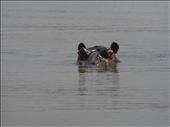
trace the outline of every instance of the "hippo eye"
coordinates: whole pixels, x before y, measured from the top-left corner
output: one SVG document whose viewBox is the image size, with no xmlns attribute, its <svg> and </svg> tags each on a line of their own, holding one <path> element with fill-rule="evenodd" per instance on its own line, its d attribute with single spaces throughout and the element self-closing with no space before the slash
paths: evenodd
<svg viewBox="0 0 170 127">
<path fill-rule="evenodd" d="M 109 55 L 113 55 L 113 52 L 110 52 Z"/>
</svg>

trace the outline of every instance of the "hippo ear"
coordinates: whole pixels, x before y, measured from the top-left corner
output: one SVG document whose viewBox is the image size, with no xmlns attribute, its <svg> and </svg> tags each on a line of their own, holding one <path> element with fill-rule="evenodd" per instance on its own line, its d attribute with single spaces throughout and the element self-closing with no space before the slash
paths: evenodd
<svg viewBox="0 0 170 127">
<path fill-rule="evenodd" d="M 112 42 L 111 46 L 110 47 L 116 55 L 116 53 L 117 53 L 119 49 L 119 45 L 115 42 Z"/>
<path fill-rule="evenodd" d="M 85 44 L 81 42 L 80 44 L 79 42 L 78 49 L 79 50 L 82 48 L 86 48 Z"/>
<path fill-rule="evenodd" d="M 89 54 L 87 53 L 90 53 L 86 51 L 85 48 L 81 48 L 78 52 L 78 53 L 80 60 L 86 60 L 89 56 Z"/>
</svg>

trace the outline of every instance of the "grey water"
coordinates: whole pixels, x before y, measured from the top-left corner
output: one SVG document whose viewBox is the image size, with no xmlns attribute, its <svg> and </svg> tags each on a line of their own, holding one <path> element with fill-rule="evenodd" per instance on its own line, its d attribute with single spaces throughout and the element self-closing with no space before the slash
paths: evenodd
<svg viewBox="0 0 170 127">
<path fill-rule="evenodd" d="M 58 2 L 52 1 L 7 1 L 9 2 L 2 1 L 1 4 L 1 107 L 1 114 L 2 126 L 77 126 L 169 126 L 169 74 L 170 70 L 169 65 L 169 1 L 159 2 L 138 1 L 134 2 L 126 1 L 107 2 L 73 1 Z M 80 68 L 76 65 L 77 53 L 77 46 L 79 42 L 84 42 L 87 47 L 97 45 L 101 45 L 109 47 L 112 41 L 117 41 L 120 46 L 118 58 L 122 61 L 111 70 L 102 70 L 98 68 Z"/>
</svg>

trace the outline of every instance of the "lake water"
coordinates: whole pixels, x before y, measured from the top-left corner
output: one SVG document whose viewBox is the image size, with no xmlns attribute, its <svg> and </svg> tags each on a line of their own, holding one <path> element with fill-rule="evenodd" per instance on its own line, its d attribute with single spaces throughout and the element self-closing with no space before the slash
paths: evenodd
<svg viewBox="0 0 170 127">
<path fill-rule="evenodd" d="M 169 65 L 169 2 L 138 2 L 119 2 L 86 2 L 71 2 L 50 2 L 44 1 L 38 2 L 29 1 L 17 2 L 7 1 L 9 2 L 2 1 L 1 6 L 1 26 L 1 74 L 1 112 L 2 126 L 76 126 L 169 126 L 169 74 L 170 70 Z M 117 41 L 121 47 L 117 55 L 121 61 L 112 71 L 91 68 L 83 70 L 76 65 L 77 53 L 77 46 L 79 42 L 84 42 L 88 47 L 96 45 L 103 45 L 109 47 L 112 41 Z"/>
</svg>

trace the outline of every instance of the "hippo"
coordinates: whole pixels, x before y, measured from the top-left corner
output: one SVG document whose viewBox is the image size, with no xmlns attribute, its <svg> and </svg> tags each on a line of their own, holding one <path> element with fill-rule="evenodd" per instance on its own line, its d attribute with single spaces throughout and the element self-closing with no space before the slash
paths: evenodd
<svg viewBox="0 0 170 127">
<path fill-rule="evenodd" d="M 78 46 L 78 50 L 77 54 L 78 52 L 77 64 L 81 66 L 87 66 L 91 65 L 102 66 L 110 66 L 114 64 L 119 63 L 120 61 L 116 56 L 117 53 L 119 49 L 119 45 L 115 41 L 111 43 L 110 48 L 109 48 L 102 46 L 98 45 L 88 48 L 87 48 L 85 44 L 81 42 L 81 44 L 80 42 Z"/>
</svg>

